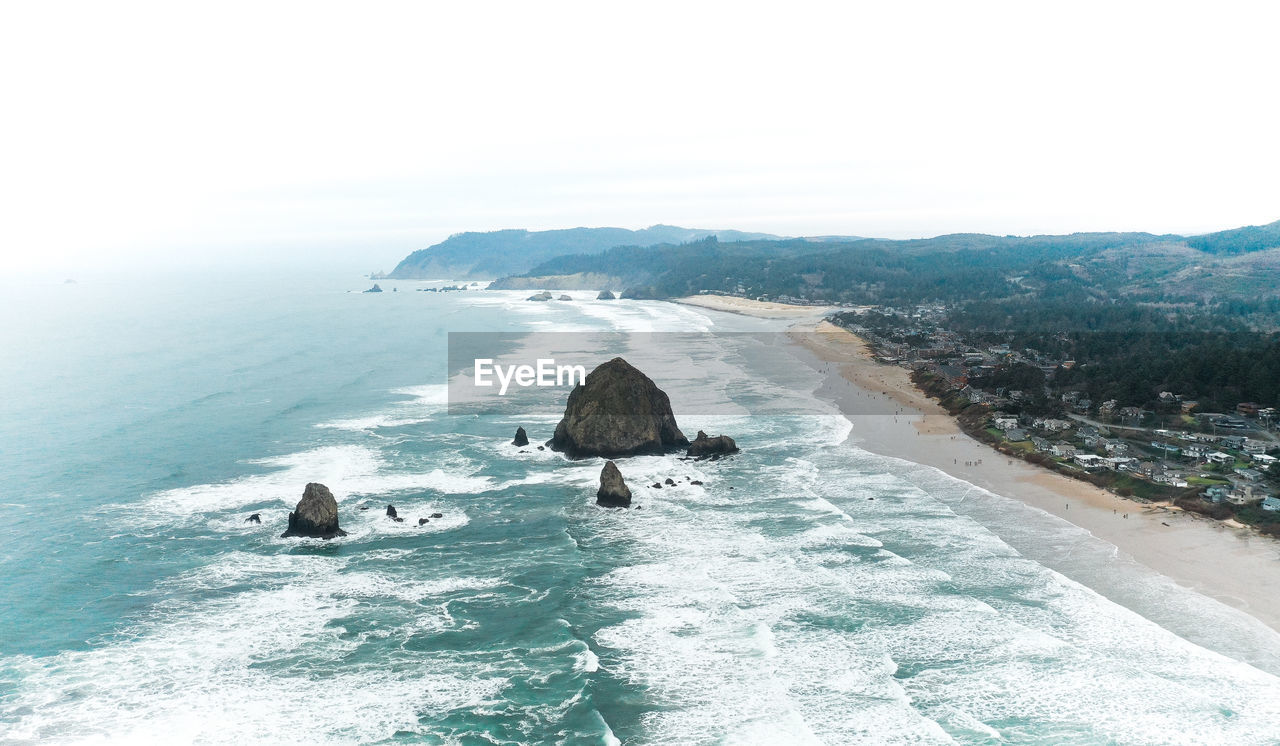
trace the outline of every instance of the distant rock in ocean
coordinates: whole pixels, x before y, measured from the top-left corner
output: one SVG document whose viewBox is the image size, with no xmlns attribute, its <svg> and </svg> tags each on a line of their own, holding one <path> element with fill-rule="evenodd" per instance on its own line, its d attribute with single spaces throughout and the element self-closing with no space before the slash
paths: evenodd
<svg viewBox="0 0 1280 746">
<path fill-rule="evenodd" d="M 369 293 L 379 293 L 384 292 L 376 282 L 371 288 L 362 292 Z"/>
<path fill-rule="evenodd" d="M 573 301 L 572 297 L 566 294 L 561 294 L 558 298 L 559 301 Z"/>
<path fill-rule="evenodd" d="M 255 523 L 260 524 L 261 522 L 260 513 L 255 513 L 248 516 L 245 520 L 245 522 L 250 523 Z"/>
<path fill-rule="evenodd" d="M 608 507 L 631 507 L 631 493 L 614 461 L 607 461 L 603 468 L 600 477 L 600 484 L 597 494 L 597 504 Z"/>
<path fill-rule="evenodd" d="M 321 483 L 308 483 L 305 488 L 304 493 L 295 510 L 289 514 L 287 530 L 280 536 L 285 537 L 310 537 L 328 539 L 338 536 L 346 536 L 346 532 L 340 529 L 336 501 L 329 489 Z"/>
<path fill-rule="evenodd" d="M 543 302 L 552 300 L 553 296 L 547 290 L 542 292 L 534 295 L 527 298 L 527 300 L 532 301 L 536 301 Z"/>
<path fill-rule="evenodd" d="M 606 289 L 599 292 L 597 296 L 597 300 L 614 300 L 616 297 L 612 292 Z"/>
<path fill-rule="evenodd" d="M 525 446 L 529 444 L 526 432 L 523 427 L 518 427 L 511 445 L 520 446 Z"/>
<path fill-rule="evenodd" d="M 689 444 L 686 456 L 702 459 L 719 457 L 739 452 L 736 442 L 729 436 L 723 435 L 709 437 L 702 431 L 698 431 L 694 441 Z"/>
<path fill-rule="evenodd" d="M 565 414 L 547 445 L 573 459 L 600 456 L 611 458 L 643 454 L 659 454 L 690 445 L 676 424 L 668 396 L 645 375 L 619 356 L 599 366 L 569 394 Z"/>
</svg>

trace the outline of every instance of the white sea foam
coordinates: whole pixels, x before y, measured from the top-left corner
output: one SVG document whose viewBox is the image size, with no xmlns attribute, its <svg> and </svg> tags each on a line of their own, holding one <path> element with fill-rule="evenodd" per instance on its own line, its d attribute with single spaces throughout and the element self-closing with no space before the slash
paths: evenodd
<svg viewBox="0 0 1280 746">
<path fill-rule="evenodd" d="M 340 743 L 380 741 L 399 731 L 418 732 L 421 713 L 478 705 L 493 699 L 505 684 L 504 678 L 429 654 L 394 651 L 379 659 L 357 662 L 351 655 L 367 641 L 387 634 L 374 628 L 355 636 L 348 633 L 345 620 L 356 618 L 368 600 L 412 604 L 418 627 L 433 614 L 422 602 L 491 587 L 496 580 L 460 577 L 408 582 L 385 574 L 352 570 L 346 557 L 230 555 L 169 583 L 195 591 L 225 588 L 236 590 L 204 601 L 161 604 L 147 621 L 119 640 L 84 651 L 66 652 L 50 658 L 18 661 L 24 685 L 5 706 L 15 716 L 5 735 L 11 741 L 154 743 Z M 447 629 L 450 620 L 437 612 L 434 626 Z"/>
<path fill-rule="evenodd" d="M 432 490 L 445 494 L 473 493 L 488 490 L 493 484 L 491 478 L 436 469 L 424 472 L 401 472 L 388 468 L 378 451 L 360 446 L 327 446 L 274 458 L 255 461 L 257 465 L 273 469 L 265 473 L 245 476 L 225 482 L 173 489 L 154 494 L 144 501 L 143 507 L 155 520 L 220 512 L 256 505 L 274 504 L 291 510 L 301 495 L 302 488 L 309 482 L 320 482 L 329 487 L 340 504 L 353 498 L 387 496 L 410 491 Z"/>
</svg>

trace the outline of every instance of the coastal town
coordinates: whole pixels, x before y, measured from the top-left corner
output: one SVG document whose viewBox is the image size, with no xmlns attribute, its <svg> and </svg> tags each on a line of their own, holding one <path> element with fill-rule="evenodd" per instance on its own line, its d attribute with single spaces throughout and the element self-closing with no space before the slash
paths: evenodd
<svg viewBox="0 0 1280 746">
<path fill-rule="evenodd" d="M 969 434 L 1004 453 L 1099 486 L 1121 496 L 1143 502 L 1158 502 L 1218 519 L 1253 525 L 1263 532 L 1280 535 L 1280 467 L 1274 466 L 1280 458 L 1279 418 L 1276 408 L 1249 401 L 1237 402 L 1230 411 L 1205 411 L 1200 402 L 1179 391 L 1156 391 L 1149 402 L 1092 401 L 1081 388 L 1062 384 L 1060 378 L 1088 361 L 1059 359 L 1031 348 L 1014 349 L 1008 344 L 990 344 L 938 326 L 945 309 L 935 305 L 907 309 L 862 307 L 836 314 L 831 320 L 866 340 L 878 362 L 908 369 L 915 384 L 944 405 Z M 1043 373 L 1043 384 L 1016 388 L 1018 370 Z"/>
</svg>

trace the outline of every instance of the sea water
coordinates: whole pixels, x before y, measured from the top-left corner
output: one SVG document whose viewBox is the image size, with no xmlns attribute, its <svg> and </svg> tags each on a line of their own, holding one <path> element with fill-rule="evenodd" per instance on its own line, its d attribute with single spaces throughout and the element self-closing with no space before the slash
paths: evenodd
<svg viewBox="0 0 1280 746">
<path fill-rule="evenodd" d="M 715 360 L 676 347 L 655 378 L 671 396 L 683 429 L 734 434 L 744 452 L 717 463 L 647 455 L 621 462 L 640 510 L 604 510 L 593 505 L 601 462 L 509 445 L 516 426 L 525 426 L 534 446 L 551 435 L 555 415 L 479 416 L 449 412 L 445 382 L 448 332 L 757 331 L 786 326 L 645 300 L 531 303 L 515 292 L 413 293 L 429 283 L 382 283 L 389 292 L 365 295 L 360 277 L 314 275 L 297 277 L 91 278 L 75 285 L 6 282 L 0 309 L 0 531 L 0 742 L 217 743 L 1274 743 L 1280 740 L 1280 683 L 1269 664 L 1277 651 L 1240 615 L 1148 573 L 1149 596 L 1124 605 L 1059 572 L 1027 546 L 1089 537 L 1064 523 L 1011 509 L 1012 502 L 918 465 L 867 453 L 846 442 L 851 423 L 813 397 L 819 374 L 777 353 L 728 342 Z M 338 500 L 346 537 L 329 541 L 278 538 L 307 482 L 328 484 Z M 1071 577 L 1112 574 L 1111 553 L 1076 553 Z M 712 391 L 738 408 L 704 415 L 697 404 Z M 1212 644 L 1220 637 L 1250 637 L 1251 645 Z M 668 476 L 684 486 L 657 490 L 647 486 Z M 629 350 L 601 349 L 600 361 Z M 407 520 L 386 519 L 387 503 Z"/>
</svg>

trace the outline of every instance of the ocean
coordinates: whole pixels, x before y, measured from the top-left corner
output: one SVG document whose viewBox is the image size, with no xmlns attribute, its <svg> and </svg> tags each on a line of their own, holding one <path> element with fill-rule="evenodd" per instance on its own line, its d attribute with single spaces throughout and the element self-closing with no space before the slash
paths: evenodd
<svg viewBox="0 0 1280 746">
<path fill-rule="evenodd" d="M 102 277 L 71 284 L 6 281 L 0 301 L 0 527 L 0 743 L 842 744 L 846 743 L 1259 744 L 1280 742 L 1280 681 L 1267 640 L 1222 605 L 1149 577 L 1148 596 L 1118 604 L 1115 558 L 1063 523 L 925 467 L 867 452 L 846 440 L 853 425 L 819 397 L 820 372 L 731 334 L 714 360 L 673 344 L 654 380 L 670 394 L 683 431 L 732 434 L 744 452 L 716 463 L 650 455 L 618 461 L 641 509 L 607 510 L 593 505 L 601 461 L 571 461 L 534 447 L 549 437 L 557 419 L 549 410 L 504 416 L 450 412 L 446 382 L 450 332 L 769 332 L 787 325 L 648 300 L 527 303 L 525 292 L 412 292 L 438 283 L 382 282 L 384 294 L 360 293 L 370 282 L 348 274 L 288 276 Z M 306 483 L 324 482 L 337 497 L 345 538 L 328 541 L 278 538 Z M 509 445 L 516 426 L 529 430 L 530 448 Z M 702 406 L 711 398 L 732 400 L 735 410 Z M 669 477 L 683 485 L 659 490 L 646 486 Z M 600 362 L 630 350 L 596 350 Z M 391 503 L 405 522 L 385 517 Z"/>
</svg>

